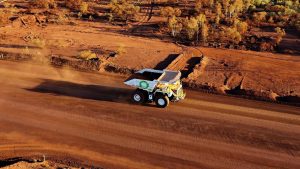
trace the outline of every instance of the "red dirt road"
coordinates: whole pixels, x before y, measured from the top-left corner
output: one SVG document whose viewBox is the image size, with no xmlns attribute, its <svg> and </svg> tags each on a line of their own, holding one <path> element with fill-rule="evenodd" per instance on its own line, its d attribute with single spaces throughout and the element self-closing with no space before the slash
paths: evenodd
<svg viewBox="0 0 300 169">
<path fill-rule="evenodd" d="M 129 99 L 131 89 L 121 84 L 124 78 L 116 75 L 87 73 L 30 64 L 0 61 L 0 158 L 45 154 L 48 157 L 73 158 L 78 159 L 84 164 L 97 166 L 105 168 L 196 168 L 290 168 L 300 168 L 300 107 L 295 107 L 222 96 L 187 91 L 187 99 L 181 102 L 172 104 L 166 109 L 160 109 L 150 105 L 141 106 L 130 104 Z"/>
</svg>

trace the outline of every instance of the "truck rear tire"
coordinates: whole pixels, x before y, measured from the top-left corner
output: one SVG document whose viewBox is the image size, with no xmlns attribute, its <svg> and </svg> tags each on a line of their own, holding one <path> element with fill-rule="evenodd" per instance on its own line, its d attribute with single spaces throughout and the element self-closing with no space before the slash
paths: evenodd
<svg viewBox="0 0 300 169">
<path fill-rule="evenodd" d="M 155 96 L 155 102 L 156 106 L 160 108 L 164 108 L 168 106 L 170 101 L 169 102 L 169 98 L 165 95 L 161 94 L 157 94 L 159 95 Z"/>
<path fill-rule="evenodd" d="M 136 90 L 132 95 L 131 98 L 132 102 L 140 104 L 145 103 L 146 99 L 146 97 L 145 92 L 144 92 L 140 90 Z"/>
</svg>

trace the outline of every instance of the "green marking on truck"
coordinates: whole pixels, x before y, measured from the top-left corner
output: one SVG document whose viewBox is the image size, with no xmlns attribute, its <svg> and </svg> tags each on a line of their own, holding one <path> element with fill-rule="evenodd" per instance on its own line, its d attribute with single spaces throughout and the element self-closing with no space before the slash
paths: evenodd
<svg viewBox="0 0 300 169">
<path fill-rule="evenodd" d="M 148 82 L 144 81 L 140 81 L 139 86 L 144 89 L 147 89 L 149 86 Z"/>
</svg>

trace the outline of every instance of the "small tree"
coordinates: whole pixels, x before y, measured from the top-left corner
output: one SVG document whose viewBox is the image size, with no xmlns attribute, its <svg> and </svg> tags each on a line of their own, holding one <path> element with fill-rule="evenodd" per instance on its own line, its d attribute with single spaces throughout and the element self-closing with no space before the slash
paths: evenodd
<svg viewBox="0 0 300 169">
<path fill-rule="evenodd" d="M 203 27 L 202 26 L 207 20 L 206 19 L 206 15 L 204 14 L 199 14 L 196 18 L 199 25 L 199 27 Z"/>
<path fill-rule="evenodd" d="M 220 21 L 220 19 L 222 16 L 222 5 L 218 2 L 217 2 L 215 7 L 216 11 L 216 15 L 215 20 L 214 20 L 216 25 L 219 25 Z"/>
<path fill-rule="evenodd" d="M 216 11 L 216 15 L 219 15 L 221 18 L 222 14 L 222 6 L 219 2 L 217 3 L 216 4 L 216 8 L 215 6 Z"/>
<path fill-rule="evenodd" d="M 203 24 L 202 28 L 201 29 L 201 37 L 203 42 L 205 43 L 207 41 L 208 33 L 208 28 L 207 24 Z"/>
<path fill-rule="evenodd" d="M 80 11 L 82 14 L 86 14 L 88 11 L 89 6 L 88 3 L 84 2 L 80 5 Z"/>
<path fill-rule="evenodd" d="M 202 31 L 203 27 L 205 26 L 207 25 L 205 25 L 207 20 L 206 19 L 206 15 L 204 14 L 199 14 L 196 18 L 198 25 L 198 29 L 196 33 L 197 33 L 197 39 L 196 39 L 198 43 L 199 39 L 199 31 L 203 32 Z M 199 30 L 200 29 L 202 30 Z"/>
<path fill-rule="evenodd" d="M 214 20 L 216 25 L 219 25 L 220 21 L 220 16 L 218 15 L 216 15 L 215 20 Z"/>
<path fill-rule="evenodd" d="M 235 7 L 235 11 L 238 13 L 242 11 L 244 6 L 244 4 L 243 0 L 235 0 L 234 4 L 233 4 Z"/>
<path fill-rule="evenodd" d="M 191 19 L 187 19 L 185 20 L 184 29 L 186 30 L 188 37 L 189 40 L 193 40 L 195 36 L 195 34 L 199 31 L 199 27 L 198 24 L 199 26 L 197 19 L 193 17 L 189 18 Z"/>
<path fill-rule="evenodd" d="M 109 6 L 110 6 L 112 15 L 113 15 L 113 18 L 119 18 L 127 23 L 128 20 L 130 19 L 134 19 L 139 11 L 140 11 L 140 9 L 139 7 L 134 5 L 131 0 L 112 0 Z"/>
<path fill-rule="evenodd" d="M 222 4 L 224 9 L 225 15 L 228 16 L 228 14 L 230 3 L 229 4 L 230 0 L 222 0 Z"/>
<path fill-rule="evenodd" d="M 286 35 L 285 30 L 278 27 L 276 27 L 275 30 L 277 34 L 275 41 L 275 42 L 277 45 L 281 42 L 283 37 Z"/>
<path fill-rule="evenodd" d="M 236 28 L 225 28 L 224 31 L 221 32 L 221 38 L 224 39 L 229 40 L 227 41 L 232 42 L 236 44 L 237 44 L 242 40 L 242 36 L 241 35 L 237 30 Z"/>
<path fill-rule="evenodd" d="M 212 8 L 213 8 L 214 4 L 215 4 L 214 0 L 209 0 L 209 7 Z"/>
<path fill-rule="evenodd" d="M 168 18 L 168 21 L 171 17 L 176 16 L 177 16 L 177 17 L 181 15 L 181 10 L 179 8 L 165 7 L 161 9 L 160 12 L 161 15 Z"/>
<path fill-rule="evenodd" d="M 168 23 L 168 27 L 171 31 L 172 36 L 175 37 L 176 37 L 177 34 L 180 33 L 181 29 L 182 31 L 182 25 L 178 20 L 175 15 L 174 17 L 173 15 L 173 17 L 169 19 Z"/>
<path fill-rule="evenodd" d="M 266 17 L 267 13 L 265 12 L 257 12 L 253 14 L 253 19 L 258 22 L 265 21 L 266 19 Z"/>
<path fill-rule="evenodd" d="M 236 28 L 239 22 L 242 22 L 236 17 L 235 16 L 232 20 L 232 27 Z"/>
<path fill-rule="evenodd" d="M 240 22 L 237 23 L 236 27 L 238 32 L 242 35 L 246 33 L 248 29 L 248 24 L 245 22 L 240 21 Z"/>
<path fill-rule="evenodd" d="M 199 13 L 201 10 L 203 6 L 202 1 L 200 0 L 196 0 L 195 6 L 195 10 Z"/>
<path fill-rule="evenodd" d="M 230 38 L 232 38 L 232 40 L 230 40 L 236 44 L 238 44 L 242 41 L 242 37 L 240 33 L 235 29 L 234 30 L 232 34 L 230 34 Z"/>
<path fill-rule="evenodd" d="M 235 11 L 235 5 L 231 4 L 233 5 L 230 5 L 228 9 L 228 13 L 230 18 L 232 17 Z"/>
<path fill-rule="evenodd" d="M 244 10 L 247 11 L 252 4 L 253 2 L 252 1 L 254 0 L 244 0 Z"/>
</svg>

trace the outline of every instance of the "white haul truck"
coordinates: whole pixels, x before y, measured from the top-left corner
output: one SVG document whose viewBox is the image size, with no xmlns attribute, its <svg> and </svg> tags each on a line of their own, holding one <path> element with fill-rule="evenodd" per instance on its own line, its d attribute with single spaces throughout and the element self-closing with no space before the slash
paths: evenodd
<svg viewBox="0 0 300 169">
<path fill-rule="evenodd" d="M 170 101 L 177 101 L 181 100 L 185 98 L 185 93 L 183 92 L 181 80 L 180 81 L 181 76 L 181 72 L 179 71 L 161 70 L 147 69 L 143 69 L 136 72 L 124 82 L 127 85 L 137 88 L 133 94 L 131 98 L 133 102 L 141 104 L 148 102 L 152 102 L 154 101 L 157 106 L 161 108 L 167 107 Z"/>
</svg>

